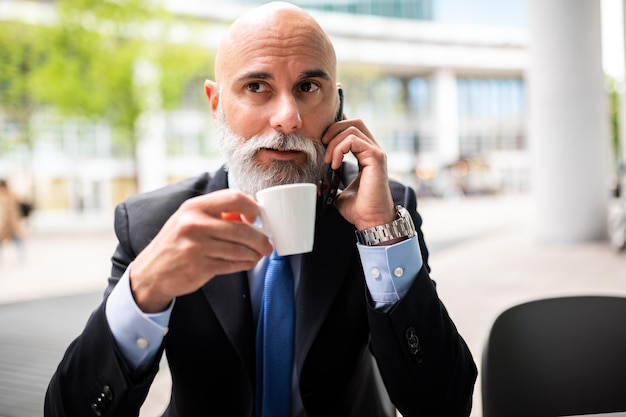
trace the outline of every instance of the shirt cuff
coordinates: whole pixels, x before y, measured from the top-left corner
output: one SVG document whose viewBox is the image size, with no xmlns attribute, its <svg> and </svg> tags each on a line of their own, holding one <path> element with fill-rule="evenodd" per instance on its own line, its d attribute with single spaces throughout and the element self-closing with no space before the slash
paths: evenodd
<svg viewBox="0 0 626 417">
<path fill-rule="evenodd" d="M 422 266 L 423 262 L 419 248 L 417 235 L 404 241 L 392 245 L 382 246 L 368 246 L 357 243 L 358 248 L 368 289 L 377 310 L 387 311 L 406 294 Z"/>
<path fill-rule="evenodd" d="M 168 325 L 174 302 L 163 312 L 154 314 L 147 314 L 141 311 L 134 301 L 130 286 L 130 273 L 131 263 L 110 294 L 106 302 L 105 312 L 108 323 L 115 340 L 123 356 L 131 368 L 135 370 L 148 363 L 154 358 L 168 330 Z"/>
</svg>

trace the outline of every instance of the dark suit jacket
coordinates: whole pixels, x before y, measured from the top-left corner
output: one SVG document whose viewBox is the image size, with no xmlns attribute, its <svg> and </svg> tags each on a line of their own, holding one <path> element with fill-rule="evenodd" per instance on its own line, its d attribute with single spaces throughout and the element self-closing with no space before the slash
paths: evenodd
<svg viewBox="0 0 626 417">
<path fill-rule="evenodd" d="M 302 401 L 308 416 L 389 416 L 389 406 L 377 385 L 376 362 L 392 402 L 404 416 L 469 416 L 477 371 L 471 355 L 439 299 L 428 272 L 428 255 L 420 229 L 419 236 L 424 264 L 407 295 L 387 314 L 372 310 L 355 241 L 354 228 L 333 208 L 325 217 L 317 219 L 313 253 L 303 255 L 301 277 L 297 297 L 295 359 Z M 255 369 L 254 327 L 246 272 L 214 277 L 200 290 L 177 299 L 162 349 L 166 352 L 173 383 L 172 399 L 165 416 L 253 416 Z M 158 369 L 159 355 L 152 364 L 139 372 L 130 372 L 117 348 L 106 320 L 103 303 L 93 313 L 81 335 L 71 344 L 50 383 L 45 401 L 45 416 L 133 416 L 137 414 Z M 186 199 L 227 187 L 227 173 L 222 169 L 213 177 L 207 174 L 130 199 L 116 208 L 115 227 L 119 243 L 112 259 L 112 271 L 105 297 L 109 293 L 129 264 L 157 233 L 168 218 Z M 393 200 L 409 209 L 419 230 L 422 218 L 417 214 L 415 193 L 408 187 L 392 182 Z M 344 164 L 344 185 L 355 173 L 355 168 Z"/>
</svg>

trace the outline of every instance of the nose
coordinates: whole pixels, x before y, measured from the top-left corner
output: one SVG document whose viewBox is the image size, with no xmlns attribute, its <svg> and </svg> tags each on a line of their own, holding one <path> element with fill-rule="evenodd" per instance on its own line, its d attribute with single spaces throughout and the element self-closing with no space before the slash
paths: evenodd
<svg viewBox="0 0 626 417">
<path fill-rule="evenodd" d="M 277 131 L 287 134 L 294 132 L 302 127 L 302 120 L 298 106 L 298 102 L 294 96 L 290 94 L 284 94 L 276 98 L 275 108 L 270 119 L 271 126 Z"/>
</svg>

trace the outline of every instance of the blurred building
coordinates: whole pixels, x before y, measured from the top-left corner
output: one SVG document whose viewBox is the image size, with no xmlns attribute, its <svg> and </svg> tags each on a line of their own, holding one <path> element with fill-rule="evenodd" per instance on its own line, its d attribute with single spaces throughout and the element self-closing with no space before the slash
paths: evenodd
<svg viewBox="0 0 626 417">
<path fill-rule="evenodd" d="M 487 192 L 528 189 L 529 176 L 527 148 L 525 75 L 528 67 L 528 36 L 525 1 L 400 0 L 358 0 L 324 1 L 302 0 L 293 2 L 311 10 L 335 43 L 339 63 L 339 76 L 346 95 L 345 112 L 348 117 L 362 118 L 388 153 L 391 174 L 410 182 L 423 194 L 442 195 L 460 192 Z M 37 209 L 45 211 L 109 213 L 113 205 L 134 192 L 134 168 L 128 157 L 129 152 L 116 145 L 107 126 L 58 119 L 42 113 L 35 124 L 33 155 L 27 155 L 20 149 L 0 155 L 0 176 L 13 177 L 18 187 L 25 191 L 34 190 Z M 214 170 L 221 164 L 208 107 L 203 100 L 202 80 L 197 80 L 180 109 L 169 113 L 155 111 L 145 117 L 150 127 L 140 142 L 139 184 L 142 191 L 206 170 Z M 167 0 L 167 6 L 173 14 L 196 20 L 207 27 L 201 39 L 208 49 L 215 48 L 223 29 L 245 10 L 263 1 L 237 1 Z M 54 2 L 31 3 L 25 0 L 4 0 L 0 5 L 0 19 L 32 12 L 31 6 L 54 7 Z M 13 127 L 2 122 L 0 135 L 10 137 Z M 182 24 L 179 32 L 184 39 L 186 29 Z"/>
</svg>

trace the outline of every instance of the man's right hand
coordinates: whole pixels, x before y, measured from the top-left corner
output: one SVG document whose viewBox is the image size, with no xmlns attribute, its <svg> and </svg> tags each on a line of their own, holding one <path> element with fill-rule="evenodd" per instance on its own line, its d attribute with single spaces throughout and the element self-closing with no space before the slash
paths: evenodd
<svg viewBox="0 0 626 417">
<path fill-rule="evenodd" d="M 233 221 L 222 213 L 239 213 L 251 223 L 259 215 L 259 208 L 253 198 L 241 192 L 232 190 L 221 190 L 186 200 L 168 220 L 160 231 L 151 242 L 135 259 L 130 272 L 131 287 L 135 301 L 144 313 L 154 313 L 164 311 L 175 297 L 194 292 L 216 275 L 236 272 L 251 269 L 264 256 L 270 255 L 273 249 L 268 237 L 244 222 Z"/>
</svg>

